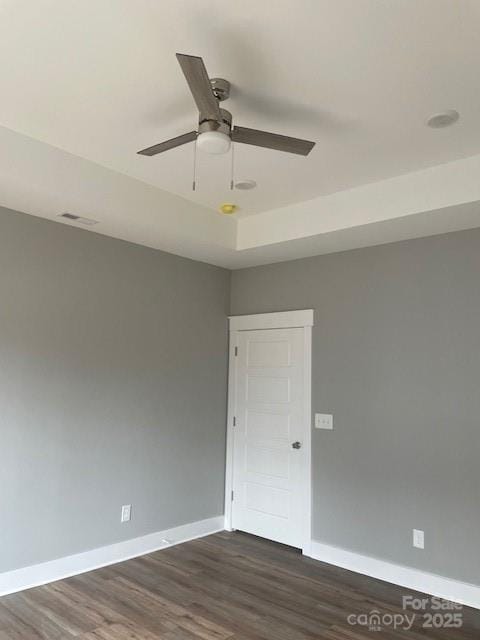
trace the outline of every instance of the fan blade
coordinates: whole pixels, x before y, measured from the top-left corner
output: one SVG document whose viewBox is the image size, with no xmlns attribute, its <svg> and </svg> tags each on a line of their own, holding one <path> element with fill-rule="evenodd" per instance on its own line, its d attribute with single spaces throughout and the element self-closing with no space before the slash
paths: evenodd
<svg viewBox="0 0 480 640">
<path fill-rule="evenodd" d="M 209 78 L 203 61 L 200 57 L 176 53 L 176 56 L 184 74 L 200 114 L 200 120 L 212 120 L 221 121 L 222 118 L 218 101 L 213 92 Z"/>
<path fill-rule="evenodd" d="M 148 156 L 152 156 L 182 145 L 195 140 L 197 136 L 196 130 L 191 132 L 187 133 L 157 144 L 137 152 L 137 154 Z"/>
<path fill-rule="evenodd" d="M 306 156 L 316 144 L 313 142 L 272 133 L 248 128 L 234 126 L 231 137 L 233 141 L 252 145 Z"/>
</svg>

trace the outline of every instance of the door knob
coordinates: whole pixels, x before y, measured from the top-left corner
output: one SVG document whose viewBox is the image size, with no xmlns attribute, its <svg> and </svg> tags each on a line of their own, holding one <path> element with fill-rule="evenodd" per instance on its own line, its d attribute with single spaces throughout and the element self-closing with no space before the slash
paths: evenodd
<svg viewBox="0 0 480 640">
<path fill-rule="evenodd" d="M 292 448 L 296 449 L 300 449 L 302 445 L 301 442 L 297 441 L 293 443 L 292 444 Z"/>
</svg>

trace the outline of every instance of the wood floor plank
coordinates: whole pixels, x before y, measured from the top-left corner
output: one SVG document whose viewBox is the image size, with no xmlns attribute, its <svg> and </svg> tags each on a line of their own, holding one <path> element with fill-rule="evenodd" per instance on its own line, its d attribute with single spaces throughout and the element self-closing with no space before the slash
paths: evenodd
<svg viewBox="0 0 480 640">
<path fill-rule="evenodd" d="M 26 630 L 18 638 L 28 637 L 28 640 L 65 640 L 69 638 L 74 638 L 75 634 L 69 624 L 65 625 L 53 615 L 42 607 L 37 605 L 29 597 L 27 592 L 7 596 L 1 599 L 2 610 L 8 610 L 9 614 L 9 622 L 6 624 L 7 616 L 0 612 L 0 630 L 3 630 L 4 625 L 9 628 L 9 633 L 17 632 L 20 627 Z"/>
<path fill-rule="evenodd" d="M 112 623 L 104 626 L 87 633 L 81 636 L 81 640 L 161 640 L 162 636 L 154 634 L 145 629 L 140 625 L 128 623 Z"/>
<path fill-rule="evenodd" d="M 385 626 L 381 631 L 371 631 L 365 626 L 348 624 L 349 616 L 361 616 L 375 610 L 382 616 L 403 614 L 402 596 L 414 592 L 306 558 L 291 548 L 241 533 L 220 532 L 216 534 L 111 566 L 0 599 L 0 640 L 370 640 L 378 638 L 382 640 L 480 640 L 480 611 L 466 608 L 462 612 L 464 623 L 461 629 L 424 629 L 419 615 L 410 630 Z"/>
</svg>

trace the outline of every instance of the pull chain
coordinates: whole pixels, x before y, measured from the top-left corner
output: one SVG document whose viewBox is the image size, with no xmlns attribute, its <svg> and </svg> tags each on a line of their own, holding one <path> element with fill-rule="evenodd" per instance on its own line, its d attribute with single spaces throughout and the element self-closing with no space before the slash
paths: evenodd
<svg viewBox="0 0 480 640">
<path fill-rule="evenodd" d="M 234 144 L 232 140 L 231 147 L 231 175 L 230 186 L 230 190 L 233 190 L 234 188 Z"/>
<path fill-rule="evenodd" d="M 193 173 L 192 190 L 196 192 L 196 167 L 197 147 L 197 139 L 195 139 L 193 153 Z"/>
</svg>

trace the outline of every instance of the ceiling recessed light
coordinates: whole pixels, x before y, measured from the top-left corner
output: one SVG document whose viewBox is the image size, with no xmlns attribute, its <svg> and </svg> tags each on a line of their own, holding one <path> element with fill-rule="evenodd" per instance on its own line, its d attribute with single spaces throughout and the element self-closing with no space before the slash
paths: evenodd
<svg viewBox="0 0 480 640">
<path fill-rule="evenodd" d="M 242 180 L 235 183 L 235 188 L 241 190 L 249 190 L 254 189 L 257 185 L 257 183 L 253 180 Z"/>
<path fill-rule="evenodd" d="M 427 125 L 432 128 L 444 128 L 452 125 L 459 120 L 459 113 L 455 110 L 452 109 L 432 115 L 427 121 Z"/>
</svg>

